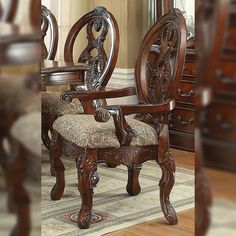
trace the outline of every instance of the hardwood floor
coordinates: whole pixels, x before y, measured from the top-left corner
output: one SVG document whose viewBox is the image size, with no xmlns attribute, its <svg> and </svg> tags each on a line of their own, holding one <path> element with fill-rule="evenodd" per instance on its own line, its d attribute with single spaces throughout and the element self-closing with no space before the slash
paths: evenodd
<svg viewBox="0 0 236 236">
<path fill-rule="evenodd" d="M 179 223 L 175 226 L 168 225 L 164 219 L 165 218 L 161 219 L 152 221 L 141 224 L 128 228 L 108 234 L 106 236 L 163 236 L 161 235 L 168 236 L 189 236 L 194 235 L 195 218 L 194 217 L 195 212 L 193 208 L 189 210 L 178 213 Z M 187 152 L 173 149 L 172 152 L 175 158 L 176 164 L 177 167 L 181 167 L 193 170 L 194 168 L 194 153 Z"/>
<path fill-rule="evenodd" d="M 208 176 L 211 189 L 214 198 L 215 197 L 223 198 L 225 199 L 236 202 L 236 188 L 234 187 L 236 182 L 236 173 L 223 171 L 209 168 L 207 168 L 206 171 L 207 176 Z"/>
</svg>

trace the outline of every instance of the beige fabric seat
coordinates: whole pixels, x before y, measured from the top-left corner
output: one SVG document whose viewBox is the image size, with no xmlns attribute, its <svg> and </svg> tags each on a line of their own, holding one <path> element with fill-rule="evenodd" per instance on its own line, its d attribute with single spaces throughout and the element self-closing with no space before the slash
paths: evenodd
<svg viewBox="0 0 236 236">
<path fill-rule="evenodd" d="M 37 156 L 41 156 L 41 112 L 33 112 L 26 115 L 21 116 L 13 125 L 11 129 L 11 135 L 18 141 L 28 150 L 33 154 Z"/>
<path fill-rule="evenodd" d="M 61 134 L 64 138 L 80 147 L 91 148 L 101 148 L 112 147 L 116 148 L 120 147 L 115 128 L 114 123 L 112 117 L 107 123 L 96 122 L 93 115 L 65 115 L 60 117 L 54 122 L 53 127 L 57 132 Z M 158 142 L 158 138 L 157 133 L 154 128 L 142 122 L 136 120 L 132 118 L 127 117 L 126 119 L 128 123 L 132 128 L 135 134 L 131 142 L 131 146 L 135 146 L 156 145 Z"/>
<path fill-rule="evenodd" d="M 48 92 L 43 92 L 41 93 L 42 105 L 42 112 L 56 114 L 56 115 L 73 114 L 79 114 L 83 113 L 83 109 L 82 105 L 79 100 L 80 99 L 72 99 L 74 100 L 70 103 L 69 104 L 61 101 L 60 97 L 62 92 L 56 92 L 46 91 Z"/>
</svg>

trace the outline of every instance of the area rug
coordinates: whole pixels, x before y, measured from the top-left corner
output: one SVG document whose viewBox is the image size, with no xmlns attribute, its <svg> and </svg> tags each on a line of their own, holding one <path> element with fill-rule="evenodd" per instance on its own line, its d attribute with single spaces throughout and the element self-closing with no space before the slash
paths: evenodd
<svg viewBox="0 0 236 236">
<path fill-rule="evenodd" d="M 140 182 L 142 189 L 141 193 L 137 196 L 131 197 L 126 193 L 127 173 L 126 167 L 122 166 L 115 168 L 109 168 L 103 165 L 98 165 L 98 173 L 101 180 L 94 189 L 93 212 L 92 224 L 89 229 L 83 230 L 78 229 L 76 222 L 81 203 L 77 182 L 77 172 L 75 166 L 75 162 L 69 158 L 62 158 L 66 168 L 65 177 L 66 175 L 66 186 L 63 198 L 59 201 L 50 201 L 50 191 L 55 182 L 55 177 L 50 177 L 49 170 L 48 156 L 44 151 L 42 169 L 42 236 L 74 236 L 78 235 L 82 236 L 86 235 L 93 236 L 97 236 L 132 226 L 141 223 L 157 219 L 162 218 L 163 214 L 161 210 L 159 198 L 159 189 L 158 185 L 161 175 L 161 170 L 155 162 L 149 162 L 145 163 L 140 175 Z M 183 211 L 194 207 L 194 172 L 186 169 L 177 168 L 176 177 L 176 183 L 171 195 L 171 201 L 177 212 Z"/>
<path fill-rule="evenodd" d="M 220 236 L 224 235 L 231 236 L 235 236 L 236 234 L 236 210 L 235 212 L 236 206 L 236 202 L 231 201 L 221 198 L 217 198 L 213 200 L 213 205 L 211 211 L 211 225 L 208 233 L 207 236 Z"/>
</svg>

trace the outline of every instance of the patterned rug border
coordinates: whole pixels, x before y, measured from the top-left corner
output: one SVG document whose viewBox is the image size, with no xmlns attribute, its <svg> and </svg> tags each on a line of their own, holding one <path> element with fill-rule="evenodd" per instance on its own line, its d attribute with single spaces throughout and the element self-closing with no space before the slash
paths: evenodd
<svg viewBox="0 0 236 236">
<path fill-rule="evenodd" d="M 111 198 L 109 198 L 109 203 L 117 201 L 126 199 L 128 197 L 132 198 L 132 196 L 130 196 L 126 193 L 124 191 L 124 193 L 117 195 Z M 46 213 L 42 214 L 42 220 L 45 220 L 55 215 L 60 214 L 60 211 L 64 211 L 69 208 L 67 206 L 66 208 L 62 208 L 58 210 L 53 211 L 53 213 Z M 140 196 L 144 195 L 147 193 L 155 191 L 157 188 L 158 190 L 158 186 L 154 185 L 156 186 L 150 186 L 143 188 L 139 195 Z M 94 200 L 93 206 L 99 206 L 103 205 L 107 203 L 107 199 L 101 199 L 99 200 Z M 60 205 L 61 205 L 60 201 L 55 201 L 53 205 L 53 206 Z M 64 204 L 68 204 L 68 202 L 75 201 L 76 199 L 75 197 L 74 199 L 70 199 L 69 201 L 64 202 Z M 51 203 L 48 205 L 46 205 L 42 207 L 42 209 L 46 208 L 50 207 L 48 206 L 53 204 Z M 74 207 L 73 209 L 77 208 L 78 204 L 78 203 L 75 205 L 71 205 Z M 179 183 L 181 184 L 176 184 L 175 186 L 183 185 L 183 183 Z M 125 188 L 121 187 L 123 188 L 115 189 L 118 190 L 122 190 Z M 97 194 L 95 195 L 100 196 L 104 193 L 99 193 L 101 194 Z M 157 200 L 159 200 L 159 195 L 157 195 Z M 112 190 L 108 192 L 114 192 L 114 190 Z M 185 183 L 184 184 L 185 186 Z M 49 214 L 51 215 L 48 215 Z"/>
<path fill-rule="evenodd" d="M 161 219 L 163 214 L 161 210 L 161 207 L 157 207 L 153 209 L 149 209 L 139 213 L 134 213 L 130 215 L 125 216 L 116 218 L 113 222 L 113 220 L 104 221 L 95 225 L 94 224 L 92 228 L 86 230 L 82 230 L 78 231 L 78 229 L 74 231 L 68 233 L 57 235 L 60 236 L 78 236 L 78 235 L 82 236 L 87 234 L 92 236 L 95 233 L 96 236 L 104 234 L 103 230 L 107 230 L 104 228 L 110 228 L 108 229 L 115 228 L 121 225 L 120 223 L 124 221 L 126 221 L 122 224 L 127 224 L 123 229 L 128 228 L 128 227 L 137 225 L 138 223 L 133 224 L 136 220 L 140 221 L 140 223 L 144 223 L 148 221 L 154 220 Z M 179 212 L 181 212 L 180 208 L 184 207 L 184 211 L 189 209 L 194 208 L 194 203 L 195 199 L 194 198 L 190 198 L 188 199 L 178 201 L 173 204 L 174 205 L 178 215 Z M 98 229 L 99 229 L 100 234 L 96 234 Z M 58 218 L 56 218 L 62 222 L 65 222 Z M 75 225 L 76 224 L 68 223 L 69 224 Z M 114 225 L 112 227 L 108 227 L 112 225 Z M 108 233 L 110 230 L 107 229 Z M 186 206 L 188 206 L 187 208 L 186 210 Z M 144 222 L 144 218 L 146 219 Z M 128 222 L 131 221 L 133 222 Z"/>
</svg>

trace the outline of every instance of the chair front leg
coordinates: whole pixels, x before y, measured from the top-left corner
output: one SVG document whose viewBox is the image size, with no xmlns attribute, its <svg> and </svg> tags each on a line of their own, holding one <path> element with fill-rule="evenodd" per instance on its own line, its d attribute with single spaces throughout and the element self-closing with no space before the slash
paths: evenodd
<svg viewBox="0 0 236 236">
<path fill-rule="evenodd" d="M 49 154 L 52 160 L 53 164 L 54 171 L 56 178 L 56 182 L 52 190 L 51 191 L 51 199 L 54 200 L 60 200 L 64 192 L 65 184 L 65 179 L 64 174 L 65 168 L 62 161 L 61 162 L 62 146 L 62 140 L 61 135 L 54 130 L 52 132 L 52 141 L 50 147 L 50 152 Z"/>
<path fill-rule="evenodd" d="M 96 149 L 87 149 L 80 153 L 81 154 L 77 160 L 78 179 L 79 184 L 78 187 L 81 197 L 82 203 L 81 208 L 79 213 L 78 224 L 79 228 L 84 229 L 86 229 L 90 227 L 92 216 L 92 211 L 93 191 L 93 187 L 94 185 L 93 180 L 93 176 L 97 169 L 97 153 Z"/>
<path fill-rule="evenodd" d="M 139 175 L 142 168 L 142 164 L 138 164 L 140 165 L 136 165 L 128 166 L 128 182 L 126 188 L 127 192 L 132 196 L 138 195 L 140 193 L 141 189 L 138 178 L 139 178 Z"/>
<path fill-rule="evenodd" d="M 159 142 L 158 147 L 159 148 L 158 159 L 157 161 L 160 166 L 162 170 L 162 177 L 159 184 L 160 188 L 160 199 L 162 210 L 165 216 L 169 223 L 173 225 L 178 223 L 178 219 L 175 211 L 173 207 L 170 202 L 169 198 L 170 194 L 175 182 L 175 163 L 172 155 L 170 151 L 169 137 L 168 126 L 166 124 L 162 125 L 162 126 L 159 138 Z"/>
</svg>

